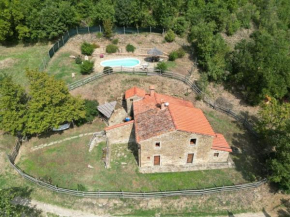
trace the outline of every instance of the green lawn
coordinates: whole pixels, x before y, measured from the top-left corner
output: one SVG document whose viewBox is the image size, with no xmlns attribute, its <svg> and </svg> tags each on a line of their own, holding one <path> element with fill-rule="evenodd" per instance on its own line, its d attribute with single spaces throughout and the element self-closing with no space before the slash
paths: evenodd
<svg viewBox="0 0 290 217">
<path fill-rule="evenodd" d="M 55 56 L 50 62 L 46 70 L 50 75 L 54 75 L 56 79 L 61 79 L 65 81 L 67 83 L 71 83 L 80 79 L 84 77 L 80 72 L 80 65 L 76 64 L 74 59 L 68 57 L 72 54 L 65 52 L 61 53 L 61 51 L 59 51 L 60 53 Z M 75 77 L 73 79 L 72 77 L 72 73 L 75 73 Z"/>
<path fill-rule="evenodd" d="M 0 46 L 0 71 L 8 74 L 12 76 L 16 82 L 24 86 L 27 84 L 27 80 L 25 77 L 25 69 L 27 68 L 38 69 L 44 58 L 48 59 L 48 51 L 51 46 L 49 45 L 36 45 L 32 46 L 20 45 L 16 45 L 18 46 L 8 47 Z"/>
<path fill-rule="evenodd" d="M 241 176 L 241 174 L 233 169 L 214 170 L 204 171 L 198 171 L 174 173 L 144 174 L 139 174 L 137 164 L 133 154 L 128 148 L 128 144 L 123 144 L 113 145 L 112 150 L 111 169 L 105 169 L 102 159 L 103 153 L 102 149 L 105 147 L 105 143 L 100 143 L 90 154 L 88 151 L 89 136 L 80 138 L 37 151 L 31 152 L 28 156 L 23 156 L 18 164 L 25 172 L 35 177 L 49 181 L 53 184 L 62 187 L 76 189 L 78 185 L 84 186 L 86 190 L 120 191 L 118 190 L 139 192 L 142 191 L 160 191 L 184 189 L 191 189 L 212 187 L 217 186 L 229 185 L 236 183 L 246 182 Z M 94 166 L 93 169 L 88 168 L 88 165 Z"/>
</svg>

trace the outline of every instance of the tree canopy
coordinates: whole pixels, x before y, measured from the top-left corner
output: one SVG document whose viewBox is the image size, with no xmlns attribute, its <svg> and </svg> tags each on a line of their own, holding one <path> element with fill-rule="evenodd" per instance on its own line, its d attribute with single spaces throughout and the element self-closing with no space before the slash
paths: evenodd
<svg viewBox="0 0 290 217">
<path fill-rule="evenodd" d="M 29 81 L 29 91 L 26 93 L 23 88 L 12 81 L 11 77 L 7 76 L 1 77 L 0 88 L 0 122 L 1 129 L 14 135 L 20 134 L 21 135 L 29 135 L 40 134 L 49 131 L 53 128 L 58 126 L 66 122 L 71 122 L 80 119 L 85 118 L 86 112 L 83 100 L 74 97 L 70 95 L 67 87 L 63 81 L 59 81 L 50 76 L 45 73 L 32 70 L 27 70 L 26 75 Z"/>
</svg>

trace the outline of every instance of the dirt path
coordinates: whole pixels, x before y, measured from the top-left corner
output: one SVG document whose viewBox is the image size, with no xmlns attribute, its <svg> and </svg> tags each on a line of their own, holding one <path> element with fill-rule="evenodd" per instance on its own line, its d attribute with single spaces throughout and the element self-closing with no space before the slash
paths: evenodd
<svg viewBox="0 0 290 217">
<path fill-rule="evenodd" d="M 52 213 L 60 216 L 61 217 L 98 217 L 102 216 L 103 217 L 107 217 L 111 215 L 97 215 L 83 211 L 79 210 L 75 210 L 64 208 L 57 206 L 33 200 L 29 200 L 24 198 L 16 198 L 13 202 L 16 204 L 27 206 L 34 209 L 41 210 L 43 215 L 43 216 L 47 216 L 47 213 Z"/>
<path fill-rule="evenodd" d="M 57 206 L 40 202 L 33 200 L 29 200 L 21 198 L 17 198 L 13 203 L 18 204 L 30 207 L 42 211 L 43 216 L 47 216 L 47 213 L 52 213 L 58 215 L 62 217 L 101 217 L 99 216 L 108 217 L 112 215 L 97 215 L 79 210 L 75 210 L 64 208 Z M 234 214 L 230 213 L 226 216 L 218 216 L 221 217 L 268 217 L 268 215 L 267 215 L 262 212 L 257 212 L 259 213 L 250 213 Z M 154 216 L 159 216 L 159 214 L 158 214 Z"/>
</svg>

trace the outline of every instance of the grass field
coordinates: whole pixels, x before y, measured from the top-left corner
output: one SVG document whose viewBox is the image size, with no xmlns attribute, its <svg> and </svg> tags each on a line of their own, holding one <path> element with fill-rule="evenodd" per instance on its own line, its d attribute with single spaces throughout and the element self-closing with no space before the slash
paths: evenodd
<svg viewBox="0 0 290 217">
<path fill-rule="evenodd" d="M 60 53 L 51 60 L 46 70 L 50 75 L 54 75 L 56 79 L 63 80 L 67 83 L 71 83 L 80 79 L 84 77 L 80 72 L 80 65 L 76 64 L 74 59 L 68 57 L 72 54 L 65 52 L 62 53 L 60 50 Z M 72 73 L 75 73 L 75 77 L 73 79 L 72 77 Z"/>
<path fill-rule="evenodd" d="M 48 45 L 38 45 L 28 46 L 21 44 L 23 45 L 19 45 L 11 47 L 6 47 L 0 46 L 0 71 L 8 74 L 12 76 L 16 82 L 21 83 L 24 87 L 27 83 L 27 79 L 25 77 L 25 69 L 27 68 L 38 69 L 43 59 L 47 57 L 49 48 L 52 46 Z"/>
<path fill-rule="evenodd" d="M 87 147 L 90 137 L 83 137 L 57 145 L 52 147 L 29 153 L 29 156 L 23 156 L 18 164 L 25 172 L 34 176 L 51 182 L 55 185 L 66 188 L 77 189 L 78 185 L 83 187 L 87 190 L 120 191 L 118 190 L 129 191 L 150 191 L 188 189 L 204 188 L 217 186 L 230 185 L 234 183 L 239 183 L 246 182 L 242 177 L 240 173 L 232 169 L 185 172 L 177 173 L 143 174 L 139 173 L 136 161 L 132 153 L 128 148 L 128 144 L 119 144 L 112 147 L 111 169 L 105 169 L 102 159 L 103 154 L 102 150 L 105 146 L 105 143 L 100 143 L 90 154 Z M 93 166 L 93 169 L 88 168 L 89 165 Z"/>
</svg>

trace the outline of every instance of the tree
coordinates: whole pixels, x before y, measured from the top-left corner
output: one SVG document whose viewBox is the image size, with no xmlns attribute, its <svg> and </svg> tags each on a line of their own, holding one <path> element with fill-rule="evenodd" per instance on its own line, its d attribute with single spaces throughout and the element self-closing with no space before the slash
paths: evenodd
<svg viewBox="0 0 290 217">
<path fill-rule="evenodd" d="M 25 130 L 25 133 L 31 135 L 36 134 L 40 134 L 49 131 L 53 128 L 57 128 L 60 125 L 67 122 L 71 122 L 85 117 L 85 111 L 84 104 L 83 100 L 74 97 L 70 95 L 67 87 L 63 81 L 59 81 L 43 72 L 39 72 L 34 70 L 27 70 L 26 75 L 29 81 L 29 90 L 30 99 L 27 105 L 27 118 Z"/>
<path fill-rule="evenodd" d="M 95 100 L 87 100 L 86 98 L 85 103 L 85 109 L 86 113 L 85 118 L 83 118 L 77 121 L 77 125 L 81 125 L 85 123 L 91 123 L 94 119 L 99 113 L 97 107 L 100 104 Z"/>
<path fill-rule="evenodd" d="M 27 110 L 26 109 L 28 99 L 26 94 L 23 88 L 19 85 L 14 83 L 10 76 L 4 75 L 0 80 L 0 127 L 3 131 L 11 133 L 12 135 L 16 135 L 23 132 L 25 127 L 26 117 Z"/>
<path fill-rule="evenodd" d="M 104 36 L 107 38 L 111 38 L 112 36 L 112 32 L 113 24 L 111 20 L 108 19 L 103 22 L 104 30 Z"/>
<path fill-rule="evenodd" d="M 5 216 L 21 217 L 22 216 L 40 216 L 41 212 L 32 208 L 29 208 L 25 206 L 13 204 L 11 201 L 16 197 L 19 196 L 27 196 L 30 192 L 26 190 L 28 189 L 16 188 L 11 188 L 7 189 L 0 189 L 0 215 L 4 217 Z"/>
<path fill-rule="evenodd" d="M 115 21 L 115 11 L 113 2 L 109 0 L 101 0 L 96 3 L 94 10 L 95 19 L 96 23 L 100 24 L 102 23 L 106 20 Z"/>
<path fill-rule="evenodd" d="M 166 34 L 165 36 L 165 40 L 168 42 L 173 42 L 175 40 L 175 36 L 174 32 L 170 29 Z"/>
<path fill-rule="evenodd" d="M 139 14 L 140 10 L 136 0 L 118 0 L 117 2 L 116 0 L 115 12 L 116 20 L 119 25 L 124 26 L 128 26 L 133 24 L 137 24 L 139 20 Z"/>
<path fill-rule="evenodd" d="M 261 103 L 261 108 L 259 112 L 259 121 L 257 127 L 258 127 L 258 131 L 265 137 L 263 138 L 269 139 L 278 131 L 284 131 L 286 130 L 287 122 L 290 118 L 290 104 L 288 103 L 282 103 L 282 104 L 277 100 L 275 98 L 271 98 L 269 103 Z"/>
<path fill-rule="evenodd" d="M 273 137 L 272 136 L 271 143 L 275 145 L 275 150 L 273 156 L 268 160 L 268 164 L 270 172 L 270 176 L 269 177 L 270 181 L 271 181 L 277 184 L 283 190 L 284 190 L 289 193 L 290 191 L 290 132 L 290 122 L 288 118 L 288 123 L 287 123 L 285 131 L 279 132 Z"/>
</svg>

